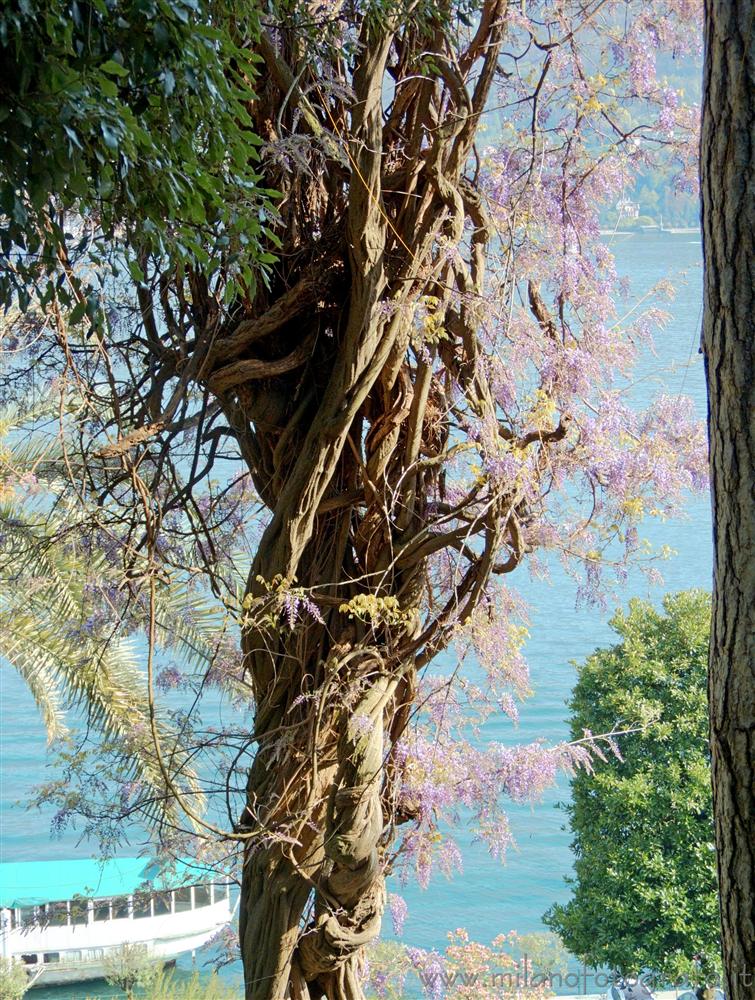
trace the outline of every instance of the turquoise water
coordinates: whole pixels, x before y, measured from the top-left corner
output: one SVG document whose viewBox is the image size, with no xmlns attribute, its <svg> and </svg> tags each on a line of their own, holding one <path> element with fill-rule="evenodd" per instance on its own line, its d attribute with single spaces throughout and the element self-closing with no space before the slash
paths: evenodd
<svg viewBox="0 0 755 1000">
<path fill-rule="evenodd" d="M 475 939 L 485 942 L 513 928 L 521 933 L 542 930 L 541 915 L 555 901 L 569 898 L 563 877 L 571 870 L 570 838 L 557 803 L 568 797 L 568 783 L 564 781 L 535 807 L 511 807 L 510 816 L 517 847 L 508 854 L 504 866 L 490 858 L 485 848 L 458 834 L 464 857 L 464 873 L 449 881 L 438 875 L 425 892 L 414 886 L 391 888 L 403 895 L 410 909 L 402 940 L 422 947 L 443 949 L 447 930 L 464 926 Z M 530 604 L 531 634 L 527 649 L 535 695 L 522 706 L 520 724 L 515 730 L 507 720 L 490 721 L 485 738 L 522 743 L 542 737 L 555 742 L 567 734 L 565 703 L 574 680 L 573 660 L 581 660 L 598 645 L 613 641 L 607 622 L 613 610 L 575 609 L 574 583 L 555 566 L 550 583 L 530 579 L 525 571 L 511 582 Z M 658 392 L 693 396 L 701 418 L 706 411 L 702 358 L 698 351 L 701 310 L 701 250 L 696 235 L 653 233 L 614 238 L 613 246 L 620 272 L 631 277 L 634 296 L 642 295 L 661 278 L 687 276 L 670 308 L 674 321 L 656 337 L 655 353 L 645 353 L 630 394 L 642 406 Z M 50 840 L 48 814 L 26 811 L 19 805 L 35 785 L 51 776 L 45 767 L 45 737 L 32 700 L 13 672 L 2 666 L 0 670 L 0 857 L 2 861 L 86 857 L 93 851 L 70 830 L 59 840 Z M 711 585 L 711 531 L 708 498 L 696 498 L 675 519 L 649 525 L 644 533 L 656 546 L 668 545 L 679 554 L 663 565 L 664 586 L 650 587 L 640 573 L 632 574 L 620 595 L 623 604 L 630 596 L 648 597 L 657 603 L 665 591 Z M 37 1000 L 95 996 L 94 989 L 35 990 Z M 112 991 L 96 989 L 96 996 L 113 996 Z M 238 969 L 225 974 L 238 978 Z"/>
</svg>

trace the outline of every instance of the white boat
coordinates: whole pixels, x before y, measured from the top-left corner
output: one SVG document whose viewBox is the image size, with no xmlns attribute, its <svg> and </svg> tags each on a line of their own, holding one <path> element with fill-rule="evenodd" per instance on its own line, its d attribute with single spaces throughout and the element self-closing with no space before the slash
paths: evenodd
<svg viewBox="0 0 755 1000">
<path fill-rule="evenodd" d="M 143 946 L 150 956 L 167 962 L 184 953 L 200 948 L 231 922 L 230 886 L 207 868 L 189 860 L 176 862 L 167 873 L 143 858 L 118 858 L 103 863 L 85 860 L 0 863 L 0 955 L 24 965 L 32 985 L 52 985 L 102 978 L 107 959 L 127 943 Z"/>
</svg>

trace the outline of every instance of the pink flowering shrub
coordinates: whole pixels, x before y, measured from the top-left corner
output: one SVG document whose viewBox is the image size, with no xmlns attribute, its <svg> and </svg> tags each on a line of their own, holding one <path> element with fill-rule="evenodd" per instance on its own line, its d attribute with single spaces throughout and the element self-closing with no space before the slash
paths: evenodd
<svg viewBox="0 0 755 1000">
<path fill-rule="evenodd" d="M 443 953 L 389 943 L 383 943 L 371 948 L 366 978 L 370 994 L 389 1000 L 405 996 L 407 985 L 414 994 L 418 985 L 423 995 L 431 1000 L 442 1000 L 447 997 L 459 1000 L 504 1000 L 508 998 L 542 998 L 553 995 L 550 970 L 540 971 L 529 963 L 526 956 L 520 956 L 523 939 L 514 932 L 499 935 L 488 945 L 473 941 L 464 929 L 448 933 L 448 944 Z"/>
</svg>

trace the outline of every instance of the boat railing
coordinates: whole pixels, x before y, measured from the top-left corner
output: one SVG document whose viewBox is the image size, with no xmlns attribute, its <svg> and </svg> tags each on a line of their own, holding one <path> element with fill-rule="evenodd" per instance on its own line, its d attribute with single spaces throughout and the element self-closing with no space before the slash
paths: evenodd
<svg viewBox="0 0 755 1000">
<path fill-rule="evenodd" d="M 36 929 L 51 927 L 93 926 L 102 921 L 133 920 L 172 915 L 197 910 L 228 901 L 230 889 L 226 883 L 216 883 L 185 886 L 170 890 L 141 891 L 112 897 L 90 899 L 81 897 L 34 906 L 6 909 L 8 930 L 19 930 L 23 933 Z"/>
</svg>

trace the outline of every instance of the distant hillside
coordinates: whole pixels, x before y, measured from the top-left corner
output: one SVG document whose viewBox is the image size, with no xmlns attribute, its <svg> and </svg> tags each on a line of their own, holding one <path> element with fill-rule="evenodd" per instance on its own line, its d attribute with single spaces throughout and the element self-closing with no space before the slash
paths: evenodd
<svg viewBox="0 0 755 1000">
<path fill-rule="evenodd" d="M 621 228 L 653 224 L 674 228 L 699 226 L 699 202 L 697 194 L 678 190 L 675 184 L 677 169 L 670 165 L 650 170 L 640 175 L 633 189 L 625 191 L 626 198 L 639 206 L 639 218 L 633 221 L 622 219 Z M 699 105 L 702 91 L 702 57 L 692 58 L 688 55 L 678 58 L 664 54 L 657 59 L 657 74 L 669 87 L 681 92 L 684 104 Z M 612 228 L 618 223 L 618 213 L 615 206 L 606 206 L 601 215 L 601 223 L 608 228 Z"/>
</svg>

